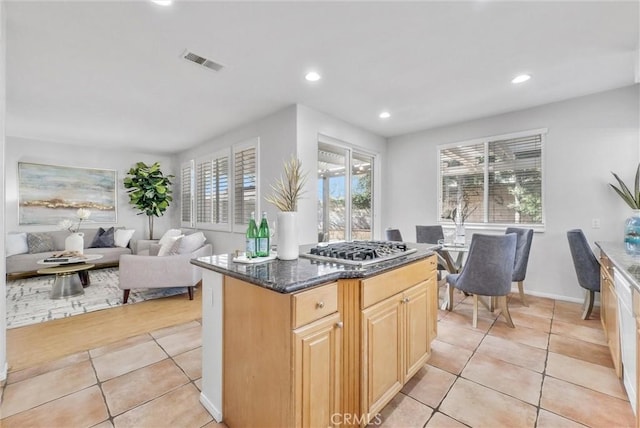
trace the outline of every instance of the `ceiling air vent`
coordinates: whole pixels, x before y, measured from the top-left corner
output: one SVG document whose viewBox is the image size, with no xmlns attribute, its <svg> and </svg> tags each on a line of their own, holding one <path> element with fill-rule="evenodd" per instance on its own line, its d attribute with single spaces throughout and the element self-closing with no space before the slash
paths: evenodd
<svg viewBox="0 0 640 428">
<path fill-rule="evenodd" d="M 221 70 L 224 66 L 220 64 L 189 51 L 185 50 L 182 54 L 182 58 L 186 60 L 202 66 L 212 70 L 217 71 Z"/>
</svg>

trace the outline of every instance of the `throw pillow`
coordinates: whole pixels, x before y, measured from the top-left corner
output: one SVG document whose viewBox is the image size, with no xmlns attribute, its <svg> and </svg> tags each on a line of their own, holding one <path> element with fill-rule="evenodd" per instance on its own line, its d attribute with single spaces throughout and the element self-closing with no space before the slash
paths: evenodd
<svg viewBox="0 0 640 428">
<path fill-rule="evenodd" d="M 32 254 L 53 251 L 57 250 L 54 245 L 52 236 L 47 233 L 27 233 L 27 237 L 28 253 Z"/>
<path fill-rule="evenodd" d="M 182 235 L 182 232 L 178 229 L 168 229 L 170 230 L 166 231 L 159 241 L 158 243 L 161 245 L 169 241 L 174 242 L 171 238 L 177 237 Z"/>
<path fill-rule="evenodd" d="M 29 249 L 27 242 L 27 233 L 8 233 L 6 241 L 6 255 L 7 257 L 18 254 L 23 254 L 28 253 Z"/>
<path fill-rule="evenodd" d="M 97 232 L 89 248 L 107 248 L 114 247 L 114 228 L 112 227 L 106 230 L 100 227 Z"/>
<path fill-rule="evenodd" d="M 160 256 L 164 256 L 173 255 L 177 254 L 177 251 L 180 245 L 180 242 L 184 235 L 179 235 L 181 236 L 170 237 L 161 245 L 157 255 Z"/>
<path fill-rule="evenodd" d="M 178 254 L 184 254 L 191 253 L 198 249 L 203 245 L 206 240 L 206 238 L 202 232 L 197 232 L 192 234 L 184 236 L 181 240 L 180 246 L 178 250 Z"/>
<path fill-rule="evenodd" d="M 114 233 L 114 245 L 117 247 L 122 247 L 124 248 L 128 246 L 130 241 L 134 234 L 136 230 L 118 229 Z"/>
</svg>

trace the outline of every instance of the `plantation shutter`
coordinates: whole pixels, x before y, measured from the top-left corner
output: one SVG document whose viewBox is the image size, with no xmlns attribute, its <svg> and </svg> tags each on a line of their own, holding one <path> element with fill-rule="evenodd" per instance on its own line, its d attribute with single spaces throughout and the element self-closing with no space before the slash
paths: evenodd
<svg viewBox="0 0 640 428">
<path fill-rule="evenodd" d="M 196 219 L 197 223 L 213 223 L 212 218 L 212 209 L 213 193 L 212 180 L 213 166 L 212 161 L 209 159 L 202 161 L 198 161 L 196 169 L 196 187 L 197 191 L 196 196 Z"/>
<path fill-rule="evenodd" d="M 255 212 L 257 199 L 257 168 L 256 147 L 252 146 L 235 152 L 234 161 L 234 176 L 235 188 L 234 209 L 235 207 L 234 222 L 237 225 L 244 225 L 248 224 L 251 212 Z M 258 217 L 258 212 L 255 216 Z"/>
<path fill-rule="evenodd" d="M 194 161 L 190 161 L 182 165 L 181 172 L 181 221 L 183 226 L 188 227 L 193 227 L 193 202 L 194 196 L 193 189 L 194 185 L 193 181 L 194 175 Z"/>
<path fill-rule="evenodd" d="M 228 223 L 229 218 L 229 160 L 227 156 L 218 158 L 213 161 L 212 181 L 212 186 L 215 193 L 213 201 L 213 209 L 212 214 L 214 223 L 223 224 Z"/>
<path fill-rule="evenodd" d="M 542 191 L 542 135 L 538 134 L 518 138 L 488 141 L 489 162 L 488 166 L 489 170 L 488 195 L 489 199 L 488 222 L 505 224 L 538 223 L 542 221 L 541 199 Z"/>
</svg>

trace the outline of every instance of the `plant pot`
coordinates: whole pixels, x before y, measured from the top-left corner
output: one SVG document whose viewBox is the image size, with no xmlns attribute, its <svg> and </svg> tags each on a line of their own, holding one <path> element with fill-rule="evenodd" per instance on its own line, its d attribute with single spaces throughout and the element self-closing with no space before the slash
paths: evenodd
<svg viewBox="0 0 640 428">
<path fill-rule="evenodd" d="M 299 251 L 297 235 L 297 212 L 277 212 L 277 223 L 276 227 L 277 231 L 277 258 L 283 260 L 293 260 L 297 259 L 299 255 Z"/>
<path fill-rule="evenodd" d="M 71 233 L 65 240 L 65 251 L 74 251 L 80 254 L 83 254 L 84 242 L 84 233 L 79 232 L 77 233 Z"/>
<path fill-rule="evenodd" d="M 624 240 L 625 246 L 627 253 L 633 255 L 640 256 L 640 210 L 633 210 L 632 216 L 627 219 L 625 223 L 624 236 Z"/>
</svg>

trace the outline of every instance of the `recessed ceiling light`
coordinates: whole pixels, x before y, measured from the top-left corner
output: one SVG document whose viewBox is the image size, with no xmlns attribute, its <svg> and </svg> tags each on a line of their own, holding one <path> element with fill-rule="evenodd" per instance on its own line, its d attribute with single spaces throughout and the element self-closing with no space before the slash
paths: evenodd
<svg viewBox="0 0 640 428">
<path fill-rule="evenodd" d="M 386 119 L 390 117 L 391 116 L 389 112 L 388 111 L 384 111 L 379 114 L 379 118 L 384 119 Z"/>
<path fill-rule="evenodd" d="M 531 77 L 530 75 L 526 74 L 521 74 L 523 75 L 519 75 L 512 79 L 512 83 L 516 84 L 521 83 L 522 83 L 529 80 Z"/>
<path fill-rule="evenodd" d="M 314 82 L 320 80 L 321 78 L 320 74 L 314 71 L 311 71 L 305 75 L 305 79 L 308 81 Z"/>
<path fill-rule="evenodd" d="M 150 0 L 154 3 L 161 6 L 168 6 L 172 4 L 173 0 Z"/>
</svg>

